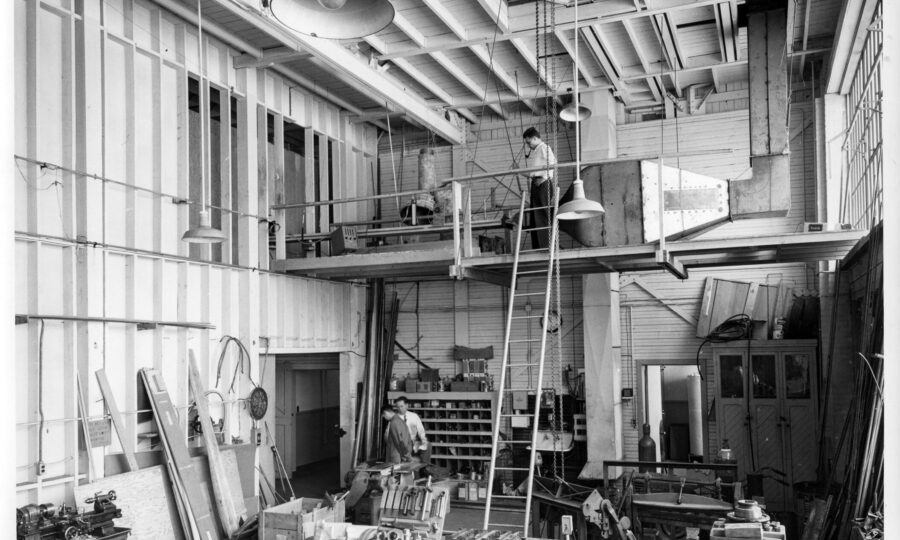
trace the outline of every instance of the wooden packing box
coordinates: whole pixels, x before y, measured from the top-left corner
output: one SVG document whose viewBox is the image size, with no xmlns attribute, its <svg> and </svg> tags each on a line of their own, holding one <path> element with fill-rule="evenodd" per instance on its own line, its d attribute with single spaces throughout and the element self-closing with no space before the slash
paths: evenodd
<svg viewBox="0 0 900 540">
<path fill-rule="evenodd" d="M 327 507 L 327 501 L 322 499 L 306 498 L 299 498 L 292 501 L 264 510 L 261 515 L 259 528 L 261 540 L 306 540 L 314 537 L 317 523 L 324 522 L 343 522 L 345 518 L 345 504 L 343 500 L 337 502 L 333 508 Z"/>
</svg>

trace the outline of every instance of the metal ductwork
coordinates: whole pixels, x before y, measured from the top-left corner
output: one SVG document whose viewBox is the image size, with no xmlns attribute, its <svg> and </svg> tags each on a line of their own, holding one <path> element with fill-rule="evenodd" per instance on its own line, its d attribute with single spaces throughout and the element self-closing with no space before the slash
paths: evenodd
<svg viewBox="0 0 900 540">
<path fill-rule="evenodd" d="M 748 3 L 747 25 L 750 114 L 750 163 L 753 173 L 752 178 L 730 181 L 730 206 L 733 219 L 786 216 L 790 208 L 790 166 L 788 124 L 789 119 L 788 70 L 785 45 L 787 37 L 786 20 L 786 7 L 783 2 Z"/>
</svg>

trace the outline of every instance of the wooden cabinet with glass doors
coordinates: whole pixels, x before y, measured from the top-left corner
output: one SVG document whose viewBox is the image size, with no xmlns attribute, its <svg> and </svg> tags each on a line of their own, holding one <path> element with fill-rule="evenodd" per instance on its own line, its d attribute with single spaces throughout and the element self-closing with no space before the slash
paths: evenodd
<svg viewBox="0 0 900 540">
<path fill-rule="evenodd" d="M 818 432 L 816 381 L 816 340 L 752 340 L 724 343 L 713 346 L 713 366 L 715 371 L 716 427 L 719 444 L 726 439 L 738 464 L 739 479 L 744 480 L 749 472 L 763 474 L 763 491 L 769 509 L 773 511 L 788 510 L 793 496 L 793 486 L 800 482 L 816 480 Z"/>
</svg>

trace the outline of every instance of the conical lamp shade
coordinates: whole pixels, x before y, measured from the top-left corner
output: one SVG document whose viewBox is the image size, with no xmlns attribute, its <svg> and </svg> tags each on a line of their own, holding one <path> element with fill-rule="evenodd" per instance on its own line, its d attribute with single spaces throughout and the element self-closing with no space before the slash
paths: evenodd
<svg viewBox="0 0 900 540">
<path fill-rule="evenodd" d="M 184 233 L 181 240 L 191 243 L 202 243 L 206 244 L 213 243 L 220 243 L 226 239 L 225 234 L 221 231 L 212 227 L 211 222 L 210 215 L 208 210 L 204 210 L 199 213 L 199 225 L 190 229 Z"/>
<path fill-rule="evenodd" d="M 600 215 L 605 212 L 603 206 L 599 203 L 586 198 L 582 181 L 579 177 L 573 184 L 573 199 L 559 206 L 557 217 L 560 220 L 574 220 L 592 218 Z"/>
<path fill-rule="evenodd" d="M 356 39 L 372 35 L 385 28 L 393 21 L 395 13 L 394 8 L 389 0 L 270 0 L 269 8 L 273 16 L 284 25 L 300 33 L 320 38 L 335 39 Z"/>
<path fill-rule="evenodd" d="M 589 108 L 579 104 L 577 108 L 576 108 L 574 101 L 562 109 L 559 114 L 560 119 L 567 122 L 583 121 L 587 119 L 591 116 L 592 112 Z"/>
</svg>

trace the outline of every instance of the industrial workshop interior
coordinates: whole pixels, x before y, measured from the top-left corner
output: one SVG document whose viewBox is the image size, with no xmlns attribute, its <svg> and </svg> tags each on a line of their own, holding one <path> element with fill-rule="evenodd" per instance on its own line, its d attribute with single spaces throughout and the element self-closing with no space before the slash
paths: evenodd
<svg viewBox="0 0 900 540">
<path fill-rule="evenodd" d="M 17 540 L 226 540 L 626 540 L 675 539 L 868 540 L 886 537 L 886 371 L 892 335 L 890 262 L 898 233 L 887 210 L 898 179 L 897 91 L 886 88 L 900 58 L 888 19 L 898 21 L 898 3 L 882 0 L 8 0 L 12 140 L 7 154 L 11 266 L 9 393 L 15 402 L 14 472 Z"/>
</svg>

